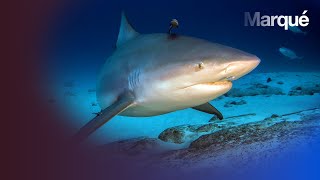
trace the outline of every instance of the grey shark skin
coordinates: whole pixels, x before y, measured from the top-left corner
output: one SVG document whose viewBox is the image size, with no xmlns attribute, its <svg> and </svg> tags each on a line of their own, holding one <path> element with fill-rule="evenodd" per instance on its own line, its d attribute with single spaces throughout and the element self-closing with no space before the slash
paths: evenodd
<svg viewBox="0 0 320 180">
<path fill-rule="evenodd" d="M 232 86 L 232 80 L 236 80 L 253 70 L 261 61 L 255 56 L 236 49 L 196 38 L 178 35 L 162 34 L 149 34 L 143 35 L 136 32 L 129 24 L 123 13 L 117 43 L 117 47 L 113 54 L 107 59 L 100 73 L 97 84 L 97 99 L 102 111 L 76 134 L 76 138 L 81 141 L 117 114 L 124 116 L 154 116 L 192 107 L 197 110 L 217 115 L 221 120 L 223 115 L 208 102 L 222 95 L 230 90 Z"/>
</svg>

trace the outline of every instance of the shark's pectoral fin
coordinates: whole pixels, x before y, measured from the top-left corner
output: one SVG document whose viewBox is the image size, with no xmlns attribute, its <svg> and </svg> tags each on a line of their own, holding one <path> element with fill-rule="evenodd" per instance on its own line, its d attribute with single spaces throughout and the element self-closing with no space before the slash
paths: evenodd
<svg viewBox="0 0 320 180">
<path fill-rule="evenodd" d="M 216 115 L 221 121 L 223 118 L 223 117 L 222 113 L 209 103 L 206 103 L 198 106 L 193 107 L 193 109 L 195 109 L 199 111 L 207 113 Z"/>
<path fill-rule="evenodd" d="M 76 142 L 80 142 L 83 140 L 100 127 L 107 122 L 113 117 L 115 116 L 127 108 L 132 104 L 134 103 L 134 95 L 130 92 L 126 92 L 121 95 L 118 98 L 113 104 L 108 107 L 104 109 L 94 118 L 85 125 L 75 134 L 74 139 Z"/>
</svg>

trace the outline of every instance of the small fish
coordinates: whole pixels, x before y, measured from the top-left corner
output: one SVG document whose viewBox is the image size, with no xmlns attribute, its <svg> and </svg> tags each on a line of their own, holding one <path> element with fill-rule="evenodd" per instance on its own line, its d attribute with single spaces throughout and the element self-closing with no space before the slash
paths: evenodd
<svg viewBox="0 0 320 180">
<path fill-rule="evenodd" d="M 173 28 L 178 28 L 179 26 L 178 20 L 176 19 L 172 19 L 170 23 L 169 30 L 168 29 L 168 34 L 172 34 L 172 32 L 171 32 Z"/>
<path fill-rule="evenodd" d="M 279 50 L 280 53 L 285 56 L 293 60 L 294 59 L 301 59 L 304 57 L 301 57 L 297 56 L 295 52 L 294 51 L 289 49 L 285 47 L 280 47 Z"/>
<path fill-rule="evenodd" d="M 303 31 L 297 26 L 289 26 L 289 30 L 293 32 L 295 34 L 301 34 L 305 35 L 308 33 Z"/>
</svg>

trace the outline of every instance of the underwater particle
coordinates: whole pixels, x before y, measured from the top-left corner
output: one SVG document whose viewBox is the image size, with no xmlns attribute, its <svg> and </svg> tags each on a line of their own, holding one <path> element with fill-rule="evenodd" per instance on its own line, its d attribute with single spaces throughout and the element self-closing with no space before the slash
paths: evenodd
<svg viewBox="0 0 320 180">
<path fill-rule="evenodd" d="M 281 81 L 280 81 L 279 81 L 276 83 L 281 85 L 285 83 Z"/>
<path fill-rule="evenodd" d="M 268 76 L 267 83 L 268 83 L 272 81 L 273 80 L 269 77 Z"/>
</svg>

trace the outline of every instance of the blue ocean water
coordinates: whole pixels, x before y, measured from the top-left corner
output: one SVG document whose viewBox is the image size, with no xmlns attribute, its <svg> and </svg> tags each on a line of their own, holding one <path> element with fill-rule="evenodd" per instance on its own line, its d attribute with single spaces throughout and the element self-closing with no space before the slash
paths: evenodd
<svg viewBox="0 0 320 180">
<path fill-rule="evenodd" d="M 52 63 L 61 71 L 95 73 L 104 62 L 106 58 L 112 53 L 116 40 L 119 28 L 121 10 L 125 11 L 132 25 L 141 33 L 167 32 L 168 24 L 172 18 L 178 19 L 180 24 L 178 32 L 180 34 L 194 36 L 240 49 L 256 55 L 264 61 L 256 71 L 270 72 L 279 71 L 318 71 L 319 61 L 315 60 L 319 56 L 317 39 L 319 31 L 319 2 L 314 0 L 308 1 L 262 1 L 257 2 L 251 1 L 240 2 L 236 1 L 186 1 L 182 2 L 178 1 L 119 1 L 113 2 L 107 1 L 98 0 L 94 1 L 79 1 L 69 5 L 61 12 L 59 12 L 55 22 L 53 22 L 50 34 L 51 40 L 49 44 L 49 52 L 52 56 Z M 310 20 L 310 24 L 302 30 L 308 32 L 308 36 L 294 35 L 292 32 L 283 30 L 281 27 L 248 27 L 244 26 L 244 12 L 259 12 L 266 15 L 302 15 L 303 10 L 308 10 L 307 14 Z M 305 58 L 302 64 L 288 64 L 285 57 L 278 53 L 278 49 L 282 46 L 288 47 Z"/>
<path fill-rule="evenodd" d="M 95 88 L 96 78 L 107 57 L 111 55 L 114 50 L 119 28 L 121 11 L 125 11 L 128 18 L 137 31 L 144 34 L 159 32 L 163 33 L 167 32 L 169 22 L 173 18 L 178 19 L 180 24 L 177 33 L 179 34 L 197 37 L 236 48 L 257 55 L 263 62 L 251 73 L 288 72 L 312 72 L 320 70 L 319 51 L 319 24 L 320 2 L 315 0 L 303 1 L 210 1 L 203 0 L 191 1 L 169 1 L 165 0 L 157 1 L 110 1 L 97 0 L 93 1 L 79 1 L 67 5 L 61 12 L 57 12 L 57 16 L 52 23 L 48 35 L 49 39 L 47 43 L 47 63 L 49 70 L 48 75 L 55 87 L 59 86 L 63 87 L 63 83 L 67 81 L 74 81 L 76 88 L 75 93 L 81 89 Z M 267 179 L 268 176 L 286 179 L 315 179 L 319 177 L 319 153 L 312 150 L 320 148 L 314 146 L 313 149 L 307 148 L 303 152 L 300 157 L 281 159 L 284 167 L 270 167 L 271 174 L 257 173 L 254 177 Z M 308 10 L 307 14 L 310 20 L 310 24 L 302 29 L 308 35 L 295 34 L 280 27 L 251 27 L 244 26 L 244 12 L 260 12 L 267 15 L 301 15 L 304 10 Z M 74 112 L 82 111 L 84 107 L 89 107 L 85 115 L 79 112 L 80 116 L 86 116 L 78 123 L 82 124 L 93 115 L 89 113 L 99 111 L 99 107 L 90 107 L 85 103 L 95 103 L 94 95 L 82 97 L 67 107 Z M 117 125 L 106 127 L 105 131 L 121 131 L 123 136 L 116 133 L 109 138 L 116 141 L 124 137 L 133 137 L 137 132 L 128 131 L 128 127 L 133 126 L 135 121 L 128 121 L 127 127 L 121 127 Z M 282 46 L 292 49 L 303 58 L 301 62 L 295 62 L 282 55 L 278 50 Z M 158 126 L 165 126 L 165 119 L 173 115 L 155 117 L 158 121 Z M 104 138 L 111 133 L 101 132 L 96 135 L 101 141 L 109 142 Z M 143 129 L 149 126 L 138 125 L 142 135 L 149 135 Z M 199 118 L 209 118 L 204 114 L 199 114 Z M 147 117 L 138 121 L 147 121 Z M 52 90 L 61 91 L 59 87 Z M 187 114 L 179 117 L 186 118 Z M 210 177 L 203 177 L 203 179 L 210 179 Z M 289 164 L 295 167 L 287 166 Z"/>
</svg>

